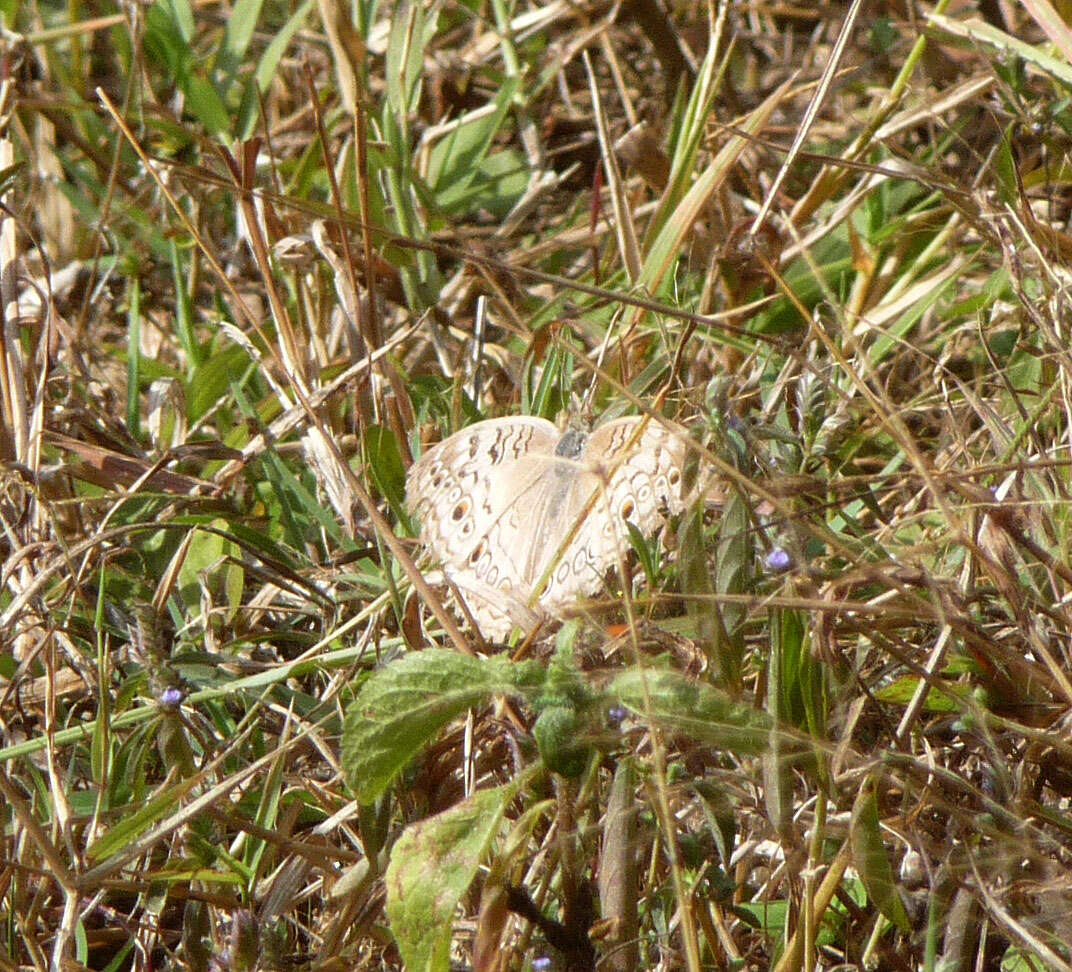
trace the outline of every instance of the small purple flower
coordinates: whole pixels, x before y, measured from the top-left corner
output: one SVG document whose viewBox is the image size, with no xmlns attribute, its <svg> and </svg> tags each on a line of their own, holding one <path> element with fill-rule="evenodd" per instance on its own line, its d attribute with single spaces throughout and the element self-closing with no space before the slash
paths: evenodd
<svg viewBox="0 0 1072 972">
<path fill-rule="evenodd" d="M 544 956 L 533 959 L 532 966 L 533 972 L 545 972 L 551 968 L 552 958 Z"/>
<path fill-rule="evenodd" d="M 609 721 L 616 726 L 620 724 L 628 715 L 628 710 L 621 706 L 613 706 L 607 713 Z"/>
<path fill-rule="evenodd" d="M 774 548 L 767 556 L 764 561 L 766 569 L 773 573 L 780 573 L 790 569 L 793 565 L 792 557 L 787 551 L 781 548 Z"/>
<path fill-rule="evenodd" d="M 179 708 L 185 699 L 186 695 L 181 689 L 174 687 L 170 687 L 165 689 L 159 694 L 158 699 L 159 704 L 164 708 L 170 710 L 175 710 Z"/>
</svg>

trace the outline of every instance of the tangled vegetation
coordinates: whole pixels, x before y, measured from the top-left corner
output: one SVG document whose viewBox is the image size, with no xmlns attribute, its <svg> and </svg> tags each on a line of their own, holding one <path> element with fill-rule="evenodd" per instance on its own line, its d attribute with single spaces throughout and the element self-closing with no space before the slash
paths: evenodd
<svg viewBox="0 0 1072 972">
<path fill-rule="evenodd" d="M 652 969 L 1072 969 L 1072 569 L 1070 565 L 1072 32 L 1059 3 L 660 3 L 200 0 L 83 4 L 4 4 L 0 93 L 0 408 L 0 623 L 1 970 Z M 572 615 L 490 645 L 463 615 L 420 545 L 405 472 L 430 445 L 484 417 L 578 415 L 595 420 L 646 414 L 687 442 L 690 503 L 659 531 L 632 531 L 629 556 Z"/>
</svg>

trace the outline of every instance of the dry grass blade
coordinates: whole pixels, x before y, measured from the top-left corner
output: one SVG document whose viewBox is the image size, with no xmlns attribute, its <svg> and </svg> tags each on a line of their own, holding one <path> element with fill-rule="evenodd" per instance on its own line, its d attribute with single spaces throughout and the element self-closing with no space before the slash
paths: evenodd
<svg viewBox="0 0 1072 972">
<path fill-rule="evenodd" d="M 598 135 L 602 153 L 602 161 L 614 213 L 614 228 L 618 240 L 620 256 L 629 281 L 634 282 L 638 280 L 641 270 L 641 256 L 635 228 L 625 195 L 625 189 L 610 136 L 599 89 L 589 58 L 585 55 L 583 59 L 588 77 Z"/>
<path fill-rule="evenodd" d="M 853 0 L 846 14 L 838 36 L 819 82 L 798 127 L 793 141 L 751 227 L 751 234 L 757 234 L 763 225 L 785 179 L 805 142 L 842 61 L 848 41 L 854 29 L 862 5 L 861 0 Z"/>
</svg>

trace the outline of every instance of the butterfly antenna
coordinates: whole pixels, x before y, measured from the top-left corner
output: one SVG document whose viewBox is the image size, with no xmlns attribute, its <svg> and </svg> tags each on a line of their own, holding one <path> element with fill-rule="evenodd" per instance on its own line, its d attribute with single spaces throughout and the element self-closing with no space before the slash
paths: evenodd
<svg viewBox="0 0 1072 972">
<path fill-rule="evenodd" d="M 470 396 L 475 406 L 479 409 L 480 399 L 482 388 L 482 364 L 484 351 L 487 311 L 487 300 L 486 295 L 480 295 L 477 300 L 474 322 L 472 351 L 470 361 Z"/>
</svg>

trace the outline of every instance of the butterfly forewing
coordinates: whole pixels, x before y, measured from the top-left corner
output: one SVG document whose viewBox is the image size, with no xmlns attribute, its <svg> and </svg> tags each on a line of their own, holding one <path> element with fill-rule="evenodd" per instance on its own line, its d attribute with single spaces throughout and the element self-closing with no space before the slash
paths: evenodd
<svg viewBox="0 0 1072 972">
<path fill-rule="evenodd" d="M 558 437 L 557 429 L 547 420 L 522 417 L 480 422 L 458 433 L 428 450 L 412 468 L 407 478 L 407 493 L 421 524 L 421 539 L 444 565 L 462 566 L 470 559 L 495 523 L 501 523 L 496 529 L 510 534 L 520 527 L 516 516 L 502 516 L 510 510 L 510 497 L 539 477 L 539 470 L 532 467 L 530 457 L 551 452 Z"/>
</svg>

